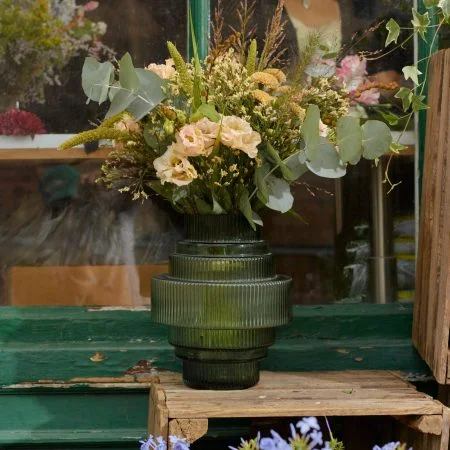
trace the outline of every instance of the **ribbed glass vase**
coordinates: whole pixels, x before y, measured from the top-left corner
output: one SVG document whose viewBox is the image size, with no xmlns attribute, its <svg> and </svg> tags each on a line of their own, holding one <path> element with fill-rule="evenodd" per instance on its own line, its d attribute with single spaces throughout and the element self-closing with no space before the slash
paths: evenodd
<svg viewBox="0 0 450 450">
<path fill-rule="evenodd" d="M 275 327 L 288 323 L 291 318 L 290 286 L 291 278 L 274 274 L 273 257 L 266 244 L 241 215 L 193 215 L 185 217 L 185 239 L 178 242 L 176 251 L 170 258 L 170 274 L 153 277 L 152 283 L 152 316 L 154 321 L 169 325 L 169 341 L 175 348 L 175 354 L 183 360 L 183 378 L 186 385 L 199 389 L 244 389 L 255 385 L 259 380 L 259 361 L 266 356 L 268 347 L 273 344 Z"/>
</svg>

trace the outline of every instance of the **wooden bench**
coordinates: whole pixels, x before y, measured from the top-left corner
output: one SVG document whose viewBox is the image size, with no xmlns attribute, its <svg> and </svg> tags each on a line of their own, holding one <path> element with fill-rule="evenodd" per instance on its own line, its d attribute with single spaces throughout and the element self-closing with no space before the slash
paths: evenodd
<svg viewBox="0 0 450 450">
<path fill-rule="evenodd" d="M 182 383 L 181 374 L 161 374 L 159 383 L 153 383 L 150 395 L 149 433 L 167 439 L 170 434 L 187 438 L 189 442 L 193 442 L 208 433 L 208 419 L 227 418 L 267 418 L 286 417 L 299 418 L 305 416 L 392 416 L 418 431 L 418 437 L 414 443 L 414 450 L 448 450 L 450 418 L 449 409 L 428 395 L 417 391 L 415 387 L 401 379 L 400 374 L 386 371 L 347 371 L 343 372 L 297 373 L 278 373 L 262 372 L 260 384 L 250 389 L 242 391 L 199 391 L 188 388 Z"/>
</svg>

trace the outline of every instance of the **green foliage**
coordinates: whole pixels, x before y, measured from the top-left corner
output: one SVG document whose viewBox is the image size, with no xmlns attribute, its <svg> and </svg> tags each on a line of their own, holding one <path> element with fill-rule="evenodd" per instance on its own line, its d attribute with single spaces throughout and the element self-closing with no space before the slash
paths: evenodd
<svg viewBox="0 0 450 450">
<path fill-rule="evenodd" d="M 257 53 L 257 42 L 254 38 L 250 43 L 249 49 L 248 52 L 246 64 L 246 68 L 248 75 L 252 75 L 255 71 L 256 67 Z"/>
<path fill-rule="evenodd" d="M 387 22 L 386 27 L 387 31 L 388 29 L 388 35 L 386 39 L 385 46 L 387 47 L 390 43 L 395 42 L 393 43 L 397 44 L 401 29 L 399 24 L 393 19 L 392 18 Z"/>
<path fill-rule="evenodd" d="M 380 157 L 384 154 L 389 151 L 392 141 L 392 135 L 388 126 L 384 122 L 373 120 L 369 120 L 362 126 L 363 138 L 363 157 L 367 159 L 375 159 Z"/>
<path fill-rule="evenodd" d="M 173 59 L 176 69 L 180 77 L 181 81 L 181 85 L 185 93 L 192 96 L 193 90 L 193 86 L 192 81 L 188 72 L 186 64 L 183 58 L 179 52 L 176 47 L 172 42 L 168 41 L 167 44 L 168 50 L 172 59 Z"/>
<path fill-rule="evenodd" d="M 247 190 L 248 189 L 242 188 L 241 193 L 239 199 L 239 209 L 254 230 L 256 230 L 256 226 L 253 219 L 253 213 L 252 208 L 249 197 L 249 194 Z"/>
<path fill-rule="evenodd" d="M 430 25 L 430 20 L 428 11 L 423 14 L 420 14 L 414 7 L 412 11 L 413 16 L 413 20 L 411 22 L 414 28 L 414 31 L 418 33 L 426 43 L 426 39 L 425 34 L 429 25 Z"/>
<path fill-rule="evenodd" d="M 402 71 L 406 80 L 411 79 L 414 83 L 415 85 L 419 85 L 419 80 L 418 78 L 420 74 L 422 74 L 416 66 L 406 66 L 404 67 L 403 67 Z"/>
<path fill-rule="evenodd" d="M 318 149 L 319 143 L 319 134 L 320 112 L 318 105 L 310 105 L 307 110 L 306 116 L 301 128 L 302 136 L 304 141 L 305 147 L 305 151 L 307 156 L 310 160 L 314 160 Z"/>
<path fill-rule="evenodd" d="M 109 88 L 114 79 L 114 66 L 109 62 L 100 63 L 94 57 L 89 57 L 85 59 L 82 71 L 82 88 L 88 99 L 97 102 L 101 104 L 108 99 Z"/>
<path fill-rule="evenodd" d="M 319 176 L 329 178 L 340 178 L 346 174 L 346 168 L 342 163 L 334 145 L 327 139 L 323 137 L 320 137 L 315 158 L 306 162 L 306 164 L 310 171 Z"/>
<path fill-rule="evenodd" d="M 272 175 L 268 175 L 266 179 L 267 183 L 268 199 L 266 206 L 271 209 L 278 211 L 282 213 L 285 213 L 292 209 L 294 199 L 290 190 L 289 184 L 284 180 L 276 177 Z"/>
<path fill-rule="evenodd" d="M 344 163 L 348 162 L 352 164 L 357 164 L 361 158 L 362 142 L 362 132 L 361 127 L 357 118 L 349 116 L 344 116 L 337 122 L 336 133 L 337 143 L 340 150 L 339 154 L 341 159 Z"/>
</svg>

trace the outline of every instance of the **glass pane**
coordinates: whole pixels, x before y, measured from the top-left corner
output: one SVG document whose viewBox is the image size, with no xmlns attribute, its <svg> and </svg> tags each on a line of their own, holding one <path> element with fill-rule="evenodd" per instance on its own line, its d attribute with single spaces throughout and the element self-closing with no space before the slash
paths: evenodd
<svg viewBox="0 0 450 450">
<path fill-rule="evenodd" d="M 42 142 L 41 149 L 30 149 L 30 138 L 0 136 L 0 305 L 102 305 L 135 306 L 150 304 L 150 275 L 167 271 L 167 261 L 179 233 L 177 222 L 172 213 L 151 202 L 132 202 L 129 197 L 105 189 L 94 181 L 99 177 L 101 164 L 108 149 L 95 146 L 74 150 L 72 154 L 57 152 L 49 136 L 36 136 L 34 143 Z M 129 51 L 137 67 L 167 59 L 166 39 L 175 42 L 180 51 L 186 53 L 187 15 L 186 3 L 178 0 L 106 0 L 99 2 L 83 0 L 51 0 L 45 23 L 58 28 L 58 40 L 51 43 L 51 51 L 44 50 L 31 36 L 29 41 L 20 43 L 10 37 L 8 55 L 0 57 L 0 112 L 19 103 L 21 109 L 35 113 L 42 121 L 47 133 L 71 133 L 91 128 L 91 123 L 104 117 L 105 108 L 92 103 L 86 106 L 86 98 L 81 88 L 81 69 L 85 56 L 95 52 L 103 60 L 120 56 Z M 4 19 L 8 11 L 18 8 L 12 24 L 17 28 L 27 24 L 31 30 L 38 14 L 38 6 L 47 3 L 35 0 L 1 0 L 0 5 L 0 20 Z M 70 53 L 52 73 L 47 71 L 57 56 L 65 52 Z M 26 75 L 32 62 L 36 70 L 47 69 L 33 79 Z M 94 26 L 101 30 L 95 36 L 87 27 Z M 9 59 L 14 56 L 17 64 L 13 65 Z M 66 30 L 77 30 L 76 36 Z M 68 51 L 74 46 L 78 49 L 73 52 Z M 5 90 L 4 80 L 10 84 Z"/>
<path fill-rule="evenodd" d="M 383 184 L 385 160 L 378 168 L 366 161 L 348 169 L 346 178 L 336 180 L 320 178 L 312 174 L 305 175 L 294 187 L 295 199 L 294 209 L 302 216 L 304 222 L 268 212 L 264 218 L 264 233 L 276 255 L 279 272 L 291 275 L 294 280 L 294 303 L 311 304 L 342 302 L 378 302 L 409 301 L 413 298 L 415 257 L 414 191 L 415 187 L 414 154 L 415 135 L 412 120 L 402 140 L 410 145 L 409 150 L 391 160 L 389 174 L 393 183 L 402 182 L 388 196 L 383 193 Z M 285 9 L 287 54 L 286 67 L 294 69 L 308 42 L 307 35 L 318 29 L 321 43 L 330 50 L 342 46 L 341 58 L 367 50 L 367 75 L 372 82 L 406 84 L 401 68 L 413 62 L 414 50 L 410 43 L 382 58 L 377 58 L 384 47 L 386 19 L 393 17 L 400 23 L 409 23 L 413 0 L 286 0 Z M 263 38 L 267 21 L 273 16 L 277 0 L 257 0 L 255 17 L 256 37 L 260 42 Z M 239 27 L 236 12 L 239 0 L 222 2 L 225 23 L 235 28 Z M 401 113 L 401 107 L 393 96 L 396 91 L 382 89 L 379 103 L 394 103 L 393 111 Z M 358 111 L 369 117 L 380 118 L 377 106 Z M 381 281 L 383 275 L 388 279 L 384 286 Z M 400 123 L 397 128 L 402 129 L 406 123 Z M 212 4 L 214 9 L 218 2 L 214 0 Z"/>
</svg>

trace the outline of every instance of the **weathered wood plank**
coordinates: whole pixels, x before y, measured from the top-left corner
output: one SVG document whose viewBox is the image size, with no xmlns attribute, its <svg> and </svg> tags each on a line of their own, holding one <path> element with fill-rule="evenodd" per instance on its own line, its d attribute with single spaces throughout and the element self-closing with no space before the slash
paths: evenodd
<svg viewBox="0 0 450 450">
<path fill-rule="evenodd" d="M 190 418 L 194 419 L 207 418 L 259 417 L 296 417 L 304 415 L 352 416 L 403 415 L 409 416 L 438 415 L 442 416 L 443 406 L 426 394 L 419 392 L 412 386 L 400 379 L 397 373 L 383 372 L 349 372 L 278 373 L 262 372 L 259 386 L 243 391 L 200 391 L 189 389 L 182 384 L 181 376 L 175 377 L 161 375 L 160 379 L 165 391 L 169 418 Z"/>
<path fill-rule="evenodd" d="M 443 384 L 447 382 L 447 361 L 450 320 L 450 157 L 450 50 L 442 50 L 431 57 L 429 88 L 429 109 L 427 117 L 427 130 L 423 188 L 421 210 L 419 248 L 416 282 L 416 297 L 413 326 L 413 343 L 430 367 L 438 382 Z"/>
</svg>

